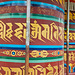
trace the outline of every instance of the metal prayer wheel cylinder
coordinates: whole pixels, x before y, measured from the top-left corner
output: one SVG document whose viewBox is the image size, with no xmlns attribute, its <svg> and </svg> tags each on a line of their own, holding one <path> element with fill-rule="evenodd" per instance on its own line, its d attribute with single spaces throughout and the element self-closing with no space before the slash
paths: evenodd
<svg viewBox="0 0 75 75">
<path fill-rule="evenodd" d="M 75 71 L 75 57 L 74 59 L 75 53 L 75 25 L 74 27 L 75 23 L 75 17 L 74 19 L 75 15 L 75 1 L 74 0 L 70 0 L 70 8 L 69 17 L 70 15 L 69 19 L 70 23 L 69 28 L 69 73 L 74 73 Z M 67 58 L 66 57 L 66 41 L 67 37 L 66 39 L 67 31 L 67 27 L 66 29 L 67 24 L 66 19 L 67 21 L 67 13 L 66 8 L 67 8 L 65 4 L 65 24 L 64 31 L 65 29 L 64 36 L 64 69 L 66 74 L 66 65 L 67 67 L 66 62 Z M 67 4 L 67 1 L 64 3 Z"/>
<path fill-rule="evenodd" d="M 64 75 L 64 57 L 63 59 L 64 51 L 64 0 L 38 0 L 32 0 L 31 3 L 31 15 L 30 32 L 30 40 L 29 63 L 29 75 Z M 25 51 L 26 45 L 25 47 L 26 33 L 26 12 L 27 8 L 26 5 L 27 1 L 22 0 L 20 1 L 2 0 L 0 0 L 0 75 L 25 75 Z"/>
</svg>

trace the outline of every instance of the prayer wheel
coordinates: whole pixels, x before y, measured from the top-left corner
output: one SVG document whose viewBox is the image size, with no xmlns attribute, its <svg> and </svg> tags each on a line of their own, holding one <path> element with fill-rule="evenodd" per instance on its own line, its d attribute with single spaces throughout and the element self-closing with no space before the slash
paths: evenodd
<svg viewBox="0 0 75 75">
<path fill-rule="evenodd" d="M 69 20 L 70 21 L 69 28 L 69 73 L 72 73 L 70 74 L 72 75 L 72 74 L 75 75 L 75 2 L 74 0 L 70 0 L 70 8 L 69 17 L 70 15 Z M 66 54 L 66 41 L 67 37 L 66 39 L 67 31 L 67 21 L 66 23 L 67 19 L 67 14 L 66 7 L 67 9 L 66 5 L 65 6 L 65 26 L 64 39 L 64 64 L 65 74 L 66 72 L 66 68 L 67 64 L 65 63 L 67 62 L 66 59 L 67 61 Z M 66 0 L 65 4 L 68 4 L 67 3 L 67 0 Z M 73 74 L 73 73 L 74 73 L 74 74 Z"/>
<path fill-rule="evenodd" d="M 32 0 L 31 3 L 31 15 L 30 32 L 30 44 L 29 49 L 30 47 L 29 54 L 29 75 L 64 75 L 64 57 L 63 59 L 64 51 L 64 0 Z M 25 43 L 26 39 L 26 12 L 27 8 L 26 5 L 27 1 L 23 0 L 0 0 L 0 75 L 25 75 L 25 51 L 26 47 Z"/>
</svg>

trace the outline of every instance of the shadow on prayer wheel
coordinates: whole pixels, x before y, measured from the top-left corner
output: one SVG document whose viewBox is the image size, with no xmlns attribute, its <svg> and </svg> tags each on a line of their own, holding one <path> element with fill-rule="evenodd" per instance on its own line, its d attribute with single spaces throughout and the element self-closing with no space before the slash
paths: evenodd
<svg viewBox="0 0 75 75">
<path fill-rule="evenodd" d="M 31 3 L 31 15 L 30 32 L 30 42 L 29 61 L 29 75 L 64 75 L 64 62 L 63 58 L 64 52 L 64 0 L 32 0 Z M 22 1 L 14 0 L 0 0 L 0 75 L 25 75 L 25 49 L 26 31 L 26 1 L 20 0 Z"/>
</svg>

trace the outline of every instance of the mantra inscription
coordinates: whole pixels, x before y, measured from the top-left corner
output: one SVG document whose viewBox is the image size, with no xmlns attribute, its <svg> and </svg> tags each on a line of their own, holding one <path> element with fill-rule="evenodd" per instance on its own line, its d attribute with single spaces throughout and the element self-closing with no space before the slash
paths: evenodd
<svg viewBox="0 0 75 75">
<path fill-rule="evenodd" d="M 63 41 L 64 34 L 63 31 L 64 33 L 64 28 L 58 25 L 57 26 L 55 22 L 52 22 L 50 25 L 46 24 L 40 24 L 42 25 L 38 24 L 38 23 L 35 19 L 33 24 L 32 22 L 31 25 L 31 39 L 32 37 L 31 41 L 33 41 L 33 39 L 37 39 L 43 42 L 46 42 L 43 40 L 46 39 L 53 42 L 57 40 L 58 41 Z M 9 42 L 14 40 L 12 38 L 14 37 L 18 39 L 23 42 L 22 38 L 23 39 L 26 39 L 26 23 L 14 23 L 14 25 L 11 23 L 3 23 L 1 20 L 0 23 L 0 39 L 4 40 L 6 43 L 8 41 Z M 42 39 L 43 37 L 44 39 Z"/>
<path fill-rule="evenodd" d="M 56 0 L 56 1 L 59 5 L 59 2 L 62 6 L 65 2 L 65 0 Z M 55 2 L 55 0 L 50 0 L 53 2 Z"/>
<path fill-rule="evenodd" d="M 47 64 L 49 65 L 45 68 L 44 68 L 40 65 L 33 66 L 33 68 L 29 68 L 29 75 L 39 75 L 37 74 L 42 75 L 58 75 L 58 68 L 57 64 L 56 66 L 51 66 L 51 64 Z M 1 66 L 0 69 L 1 70 L 3 70 L 5 72 L 4 75 L 11 75 L 13 74 L 11 73 L 16 73 L 12 75 L 26 75 L 25 74 L 25 66 L 20 67 L 22 68 L 16 68 L 12 67 L 8 68 L 10 67 L 5 67 Z M 63 75 L 64 73 L 64 68 L 63 64 L 58 66 L 61 67 L 60 68 L 59 75 Z M 0 75 L 3 75 L 1 72 L 0 71 Z M 46 72 L 47 72 L 47 73 L 46 74 Z"/>
<path fill-rule="evenodd" d="M 72 11 L 69 13 L 70 17 L 69 18 L 71 21 L 75 21 L 75 12 L 73 11 L 72 13 Z M 65 20 L 67 20 L 67 12 L 65 12 Z"/>
<path fill-rule="evenodd" d="M 74 32 L 70 32 L 69 35 L 69 40 L 74 41 L 75 41 L 75 33 Z M 66 42 L 67 36 L 67 32 L 65 30 L 64 35 L 65 33 L 64 39 Z"/>
<path fill-rule="evenodd" d="M 70 52 L 72 53 L 69 53 L 69 60 L 71 63 L 71 61 L 75 62 L 75 53 L 74 52 Z M 64 53 L 64 61 L 66 61 L 67 60 L 66 55 L 66 53 Z"/>
</svg>

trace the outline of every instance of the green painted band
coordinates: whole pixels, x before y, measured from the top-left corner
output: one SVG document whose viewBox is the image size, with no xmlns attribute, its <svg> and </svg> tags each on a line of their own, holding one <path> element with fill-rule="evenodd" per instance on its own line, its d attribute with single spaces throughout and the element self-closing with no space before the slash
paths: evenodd
<svg viewBox="0 0 75 75">
<path fill-rule="evenodd" d="M 46 60 L 29 60 L 29 63 L 45 63 L 52 62 L 61 61 L 65 58 L 60 58 L 56 59 Z M 19 63 L 25 63 L 25 60 L 19 60 L 7 59 L 0 59 L 0 61 L 4 62 L 8 62 Z"/>
<path fill-rule="evenodd" d="M 35 60 L 31 61 L 33 60 L 29 60 L 29 63 L 43 63 L 52 62 L 61 61 L 65 59 L 63 58 L 57 58 L 59 59 L 55 59 L 47 60 L 39 60 L 33 61 Z"/>
<path fill-rule="evenodd" d="M 54 59 L 63 58 L 63 56 L 59 56 L 57 57 L 51 57 L 39 58 L 29 58 L 29 60 L 47 60 Z M 12 59 L 17 60 L 25 60 L 25 58 L 23 57 L 10 57 L 4 56 L 0 56 L 0 59 L 10 59 L 14 60 Z"/>
<path fill-rule="evenodd" d="M 75 51 L 75 48 L 69 48 L 69 51 Z M 66 47 L 65 49 L 64 47 L 64 51 L 67 51 Z"/>
<path fill-rule="evenodd" d="M 71 31 L 75 31 L 75 28 L 70 28 L 69 30 Z M 67 30 L 66 28 L 63 30 Z"/>
<path fill-rule="evenodd" d="M 57 57 L 51 57 L 39 58 L 30 58 L 30 60 L 45 60 L 56 59 L 63 58 L 63 56 L 59 56 Z"/>
<path fill-rule="evenodd" d="M 59 22 L 64 24 L 64 20 L 60 18 L 53 16 L 46 15 L 38 14 L 33 14 L 32 12 L 31 17 L 33 19 L 38 19 L 49 20 Z M 13 18 L 26 18 L 26 13 L 8 13 L 4 14 L 0 14 L 0 19 Z"/>
</svg>

